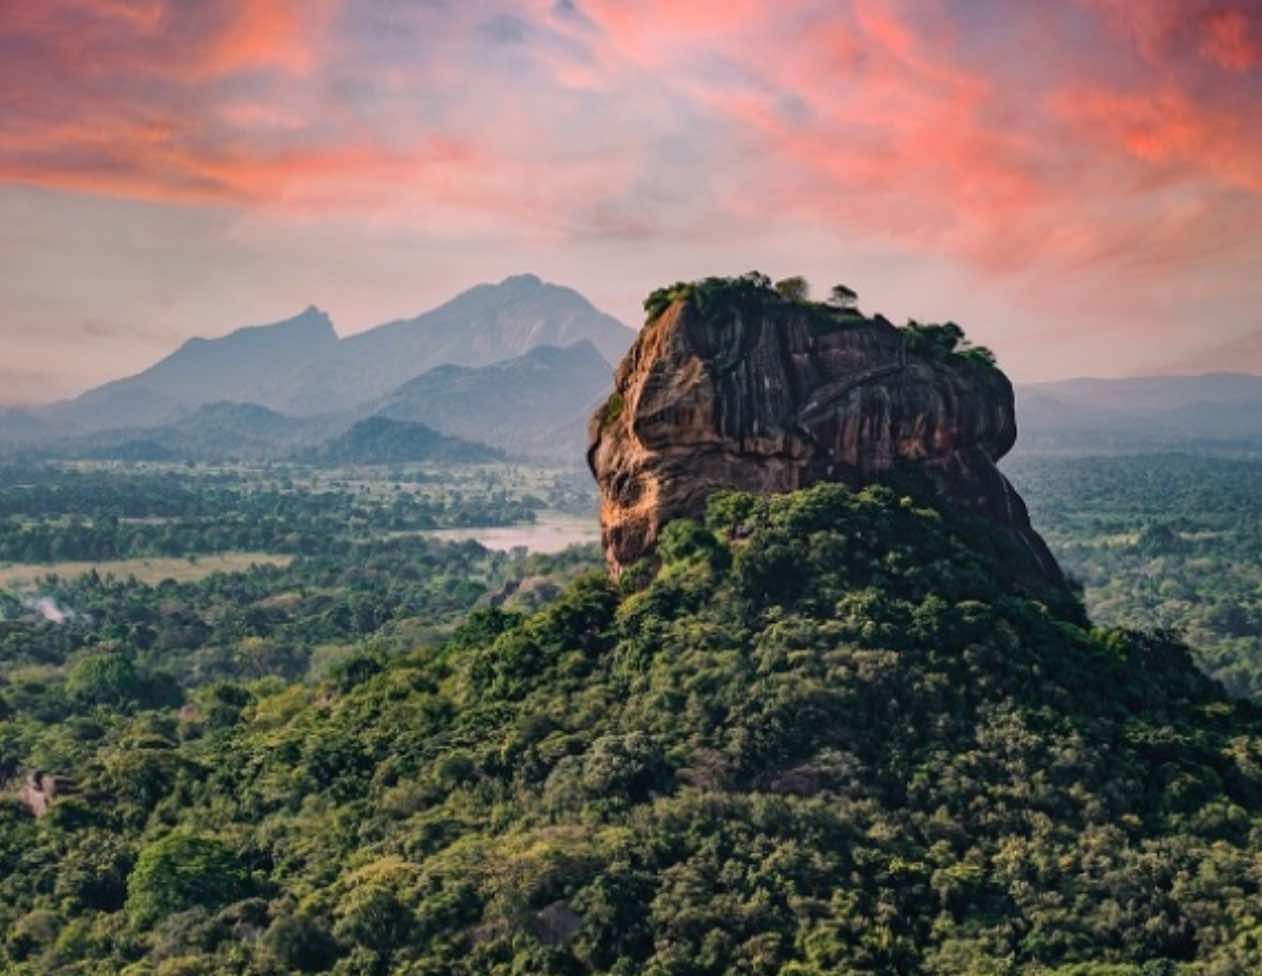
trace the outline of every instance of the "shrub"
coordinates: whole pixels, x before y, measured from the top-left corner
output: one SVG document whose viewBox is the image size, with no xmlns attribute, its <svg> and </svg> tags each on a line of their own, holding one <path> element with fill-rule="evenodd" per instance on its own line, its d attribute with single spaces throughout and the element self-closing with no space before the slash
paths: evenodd
<svg viewBox="0 0 1262 976">
<path fill-rule="evenodd" d="M 140 703 L 144 689 L 144 683 L 130 656 L 117 652 L 108 652 L 90 656 L 78 662 L 71 670 L 66 683 L 67 693 L 74 699 L 86 705 L 100 705 L 118 708 L 134 707 Z"/>
<path fill-rule="evenodd" d="M 251 887 L 249 875 L 233 851 L 217 840 L 183 832 L 168 835 L 150 844 L 141 851 L 135 869 L 128 880 L 127 913 L 134 923 L 143 926 L 174 913 L 199 907 L 217 908 L 248 896 Z"/>
</svg>

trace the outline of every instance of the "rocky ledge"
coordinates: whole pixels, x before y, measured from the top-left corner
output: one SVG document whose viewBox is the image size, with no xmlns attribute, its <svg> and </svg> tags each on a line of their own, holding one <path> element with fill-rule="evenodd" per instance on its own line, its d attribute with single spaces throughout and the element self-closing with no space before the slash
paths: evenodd
<svg viewBox="0 0 1262 976">
<path fill-rule="evenodd" d="M 601 490 L 603 543 L 610 568 L 616 573 L 652 553 L 660 528 L 674 517 L 702 515 L 707 497 L 718 488 L 785 493 L 827 480 L 857 487 L 907 469 L 926 474 L 949 505 L 986 517 L 1010 534 L 1024 563 L 1023 572 L 1057 584 L 1063 580 L 1057 564 L 1030 522 L 1025 504 L 995 464 L 1013 447 L 1016 435 L 1012 386 L 984 349 L 970 349 L 956 325 L 896 327 L 881 317 L 865 318 L 844 299 L 830 305 L 808 302 L 756 274 L 675 286 L 649 297 L 650 320 L 615 373 L 615 391 L 590 420 L 588 462 Z"/>
</svg>

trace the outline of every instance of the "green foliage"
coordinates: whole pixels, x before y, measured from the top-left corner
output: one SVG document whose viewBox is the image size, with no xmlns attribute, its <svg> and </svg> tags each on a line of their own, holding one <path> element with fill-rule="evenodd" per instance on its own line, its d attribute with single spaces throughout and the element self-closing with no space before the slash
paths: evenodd
<svg viewBox="0 0 1262 976">
<path fill-rule="evenodd" d="M 1198 663 L 1233 694 L 1262 700 L 1262 497 L 1255 488 L 1262 477 L 1262 461 L 1167 453 L 1077 457 L 1021 455 L 1005 463 L 1062 566 L 1083 585 L 1085 600 L 1093 618 L 1107 625 L 1166 630 L 1181 633 L 1193 648 Z"/>
<path fill-rule="evenodd" d="M 531 520 L 544 501 L 533 496 L 512 498 L 491 472 L 462 473 L 457 481 L 460 491 L 415 491 L 391 484 L 392 490 L 366 493 L 338 480 L 317 490 L 294 490 L 293 475 L 273 472 L 218 472 L 155 470 L 82 470 L 51 465 L 0 465 L 0 562 L 41 563 L 69 560 L 113 560 L 147 556 L 183 556 L 239 550 L 315 555 L 337 551 L 339 544 L 387 531 L 409 531 L 448 527 L 505 525 Z M 573 496 L 558 484 L 551 490 L 550 507 L 575 508 Z M 0 597 L 0 620 L 20 616 L 21 606 Z M 581 511 L 591 511 L 590 498 L 583 498 Z M 318 478 L 306 471 L 297 477 Z"/>
<path fill-rule="evenodd" d="M 793 303 L 801 303 L 809 300 L 810 286 L 806 278 L 799 276 L 792 276 L 776 282 L 775 287 L 776 292 L 787 301 Z"/>
<path fill-rule="evenodd" d="M 968 341 L 962 328 L 954 322 L 939 324 L 922 324 L 911 319 L 903 330 L 909 351 L 938 358 L 953 358 L 991 368 L 997 366 L 994 354 L 987 347 L 974 346 Z"/>
<path fill-rule="evenodd" d="M 251 889 L 250 875 L 230 848 L 215 839 L 183 832 L 174 832 L 150 844 L 140 851 L 135 868 L 128 879 L 126 909 L 133 923 L 140 926 L 149 925 L 172 914 L 194 908 L 217 908 L 245 897 Z"/>
<path fill-rule="evenodd" d="M 737 277 L 711 277 L 692 282 L 680 282 L 654 291 L 644 302 L 649 324 L 676 302 L 686 303 L 704 318 L 712 321 L 729 317 L 754 317 L 771 308 L 791 309 L 804 318 L 810 329 L 817 334 L 845 327 L 856 322 L 866 321 L 856 308 L 857 294 L 844 286 L 835 286 L 828 302 L 812 302 L 809 296 L 809 283 L 801 276 L 788 277 L 775 283 L 762 272 L 754 271 Z"/>
<path fill-rule="evenodd" d="M 858 294 L 854 290 L 843 284 L 837 284 L 831 288 L 829 302 L 841 309 L 853 309 L 857 306 Z"/>
<path fill-rule="evenodd" d="M 1262 950 L 1262 711 L 1227 699 L 1169 634 L 1090 628 L 1070 594 L 1033 596 L 1010 569 L 988 525 L 941 511 L 911 488 L 821 486 L 784 496 L 716 492 L 702 520 L 676 520 L 661 532 L 657 566 L 641 565 L 631 585 L 577 572 L 580 562 L 532 562 L 530 571 L 561 567 L 573 580 L 558 598 L 529 615 L 486 601 L 454 627 L 391 643 L 401 621 L 381 577 L 434 595 L 424 614 L 488 559 L 417 546 L 419 563 L 363 548 L 328 557 L 328 575 L 286 579 L 280 595 L 247 579 L 219 580 L 214 614 L 182 590 L 163 591 L 167 615 L 186 600 L 212 630 L 234 601 L 250 606 L 305 589 L 284 625 L 238 616 L 233 632 L 303 643 L 323 639 L 312 598 L 370 629 L 314 683 L 266 679 L 204 682 L 184 709 L 124 710 L 101 704 L 71 719 L 33 688 L 58 679 L 30 665 L 6 670 L 2 692 L 17 717 L 0 720 L 0 765 L 52 757 L 82 790 L 38 823 L 18 804 L 0 801 L 0 924 L 8 934 L 0 969 L 16 973 L 401 974 L 576 976 L 581 973 L 699 976 L 865 973 L 1055 976 L 1206 976 L 1257 970 Z"/>
<path fill-rule="evenodd" d="M 652 322 L 675 302 L 688 303 L 707 319 L 732 314 L 754 314 L 769 306 L 782 306 L 786 303 L 814 313 L 818 316 L 830 317 L 832 313 L 828 306 L 809 302 L 809 283 L 800 276 L 787 278 L 774 285 L 769 277 L 757 270 L 737 277 L 711 277 L 692 282 L 680 282 L 654 291 L 644 302 L 648 322 Z"/>
<path fill-rule="evenodd" d="M 66 682 L 66 691 L 73 698 L 87 705 L 102 705 L 120 709 L 132 708 L 139 703 L 144 692 L 144 683 L 130 656 L 120 651 L 90 655 L 79 661 L 69 672 Z"/>
<path fill-rule="evenodd" d="M 643 307 L 646 313 L 646 322 L 650 323 L 657 319 L 664 311 L 677 301 L 688 301 L 694 291 L 691 283 L 681 281 L 655 290 L 644 300 Z"/>
<path fill-rule="evenodd" d="M 624 407 L 624 401 L 622 395 L 615 390 L 610 396 L 606 402 L 602 416 L 602 428 L 607 426 L 615 422 L 621 414 Z"/>
<path fill-rule="evenodd" d="M 698 523 L 689 519 L 680 519 L 665 525 L 658 543 L 658 553 L 663 562 L 669 565 L 700 560 L 712 563 L 725 561 L 727 554 L 714 534 Z"/>
<path fill-rule="evenodd" d="M 179 704 L 183 689 L 223 680 L 249 681 L 268 676 L 321 678 L 359 642 L 379 633 L 391 653 L 406 650 L 420 636 L 441 638 L 485 594 L 531 575 L 566 579 L 600 562 L 595 550 L 545 557 L 489 552 L 472 543 L 440 544 L 421 534 L 429 528 L 530 522 L 541 507 L 591 512 L 592 490 L 573 488 L 569 476 L 543 477 L 511 470 L 464 472 L 453 483 L 427 473 L 424 482 L 374 481 L 361 488 L 335 481 L 316 490 L 295 488 L 289 476 L 272 472 L 161 472 L 128 469 L 103 472 L 0 466 L 0 504 L 18 530 L 0 533 L 0 562 L 7 544 L 19 555 L 26 539 L 50 539 L 49 547 L 77 555 L 115 557 L 119 544 L 153 554 L 217 552 L 226 548 L 277 549 L 297 555 L 289 566 L 262 565 L 237 574 L 214 573 L 193 582 L 148 584 L 101 570 L 70 579 L 49 573 L 19 598 L 0 595 L 0 667 L 4 676 L 23 675 L 17 682 L 0 681 L 0 719 L 34 717 L 55 722 L 91 708 L 153 708 Z M 35 593 L 68 612 L 61 624 L 50 623 L 34 610 Z M 208 702 L 197 723 L 232 724 L 225 704 Z M 82 524 L 62 514 L 67 506 L 83 506 L 90 515 Z M 75 686 L 67 690 L 66 681 L 76 667 Z"/>
</svg>

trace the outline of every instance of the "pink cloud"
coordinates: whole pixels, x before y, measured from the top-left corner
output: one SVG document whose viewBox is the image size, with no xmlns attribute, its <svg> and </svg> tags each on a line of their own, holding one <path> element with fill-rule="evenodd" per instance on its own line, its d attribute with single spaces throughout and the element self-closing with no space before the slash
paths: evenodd
<svg viewBox="0 0 1262 976">
<path fill-rule="evenodd" d="M 0 151 L 0 179 L 171 202 L 218 202 L 253 208 L 394 208 L 403 218 L 433 208 L 542 235 L 680 232 L 721 235 L 783 219 L 877 238 L 993 271 L 1090 261 L 1128 242 L 1142 248 L 1144 222 L 1192 229 L 1182 245 L 1190 255 L 1210 246 L 1216 212 L 1229 193 L 1262 194 L 1262 140 L 1248 123 L 1257 100 L 1258 18 L 1235 0 L 1083 0 L 1069 9 L 1001 4 L 982 17 L 961 0 L 579 0 L 578 15 L 566 17 L 551 0 L 484 0 L 451 6 L 380 8 L 329 0 L 213 0 L 193 6 L 168 0 L 47 0 L 19 7 L 0 29 L 0 42 L 20 55 L 0 64 L 0 109 L 13 118 Z M 1163 195 L 1176 186 L 1190 187 L 1174 210 Z M 389 10 L 393 19 L 374 28 L 368 9 Z M 1160 247 L 1168 258 L 1180 236 L 1171 232 Z M 1030 56 L 1032 39 L 1047 56 Z"/>
<path fill-rule="evenodd" d="M 0 24 L 0 38 L 22 41 L 65 75 L 81 79 L 105 80 L 119 73 L 150 75 L 178 82 L 202 81 L 249 68 L 303 74 L 314 65 L 320 43 L 341 0 L 214 0 L 192 5 L 170 0 L 42 0 L 37 4 L 15 4 Z"/>
<path fill-rule="evenodd" d="M 1257 66 L 1262 59 L 1258 38 L 1262 25 L 1262 8 L 1246 0 L 1080 0 L 1078 1 L 1103 12 L 1112 27 L 1135 44 L 1144 57 L 1155 64 L 1170 67 L 1185 57 L 1187 51 L 1195 51 L 1225 71 L 1246 72 Z"/>
<path fill-rule="evenodd" d="M 1262 62 L 1262 49 L 1255 35 L 1255 28 L 1241 10 L 1232 9 L 1220 12 L 1207 19 L 1204 26 L 1205 34 L 1201 48 L 1202 53 L 1226 70 L 1238 72 L 1247 72 Z"/>
<path fill-rule="evenodd" d="M 1186 92 L 1174 86 L 1153 92 L 1127 93 L 1088 89 L 1066 90 L 1056 104 L 1065 118 L 1079 132 L 1109 148 L 1119 148 L 1152 168 L 1155 173 L 1169 180 L 1207 180 L 1262 195 L 1262 131 L 1234 113 L 1194 102 Z"/>
<path fill-rule="evenodd" d="M 1072 25 L 1046 11 L 1002 7 L 1015 27 L 1050 53 L 1042 63 L 1012 49 L 964 45 L 964 3 L 855 0 L 846 4 L 795 2 L 749 7 L 718 17 L 708 3 L 685 3 L 655 17 L 645 6 L 600 2 L 586 5 L 606 43 L 660 80 L 665 76 L 732 125 L 754 162 L 723 198 L 725 210 L 756 221 L 775 215 L 893 241 L 902 248 L 948 255 L 991 270 L 1078 265 L 1118 257 L 1122 241 L 1165 262 L 1218 249 L 1231 192 L 1260 193 L 1259 138 L 1249 123 L 1258 92 L 1203 82 L 1196 73 L 1207 61 L 1240 74 L 1251 63 L 1250 20 L 1228 3 L 1175 0 L 1082 0 L 1114 33 L 1092 33 L 1090 59 Z M 705 78 L 681 51 L 720 52 L 753 76 L 748 82 Z M 1163 194 L 1176 184 L 1189 188 L 1173 207 Z M 1193 63 L 1187 63 L 1187 37 L 1204 39 L 1205 48 L 1191 47 Z"/>
<path fill-rule="evenodd" d="M 638 3 L 629 3 L 624 0 L 585 0 L 582 6 L 583 13 L 597 24 L 614 50 L 640 65 L 657 66 L 669 63 L 672 56 L 681 50 L 699 44 L 722 47 L 729 36 L 757 31 L 775 17 L 793 9 L 802 0 L 787 0 L 781 5 L 773 5 L 764 0 L 642 0 Z"/>
</svg>

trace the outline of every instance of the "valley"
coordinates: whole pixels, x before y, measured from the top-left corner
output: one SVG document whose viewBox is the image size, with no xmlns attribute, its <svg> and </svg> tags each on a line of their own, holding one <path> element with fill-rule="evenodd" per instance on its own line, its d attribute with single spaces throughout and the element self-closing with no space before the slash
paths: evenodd
<svg viewBox="0 0 1262 976">
<path fill-rule="evenodd" d="M 1247 457 L 1180 453 L 1065 456 L 1017 455 L 1004 468 L 1029 501 L 1033 520 L 1040 526 L 1060 564 L 1083 588 L 1085 604 L 1092 619 L 1100 624 L 1175 633 L 1189 644 L 1200 667 L 1234 694 L 1262 702 L 1262 494 L 1256 489 L 1262 474 L 1262 449 Z"/>
</svg>

